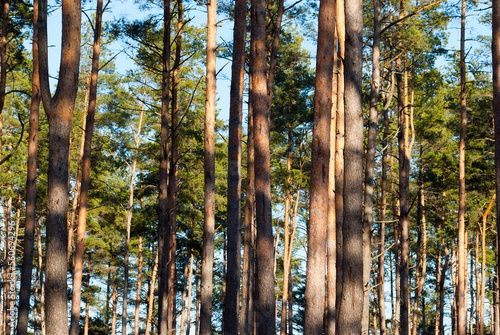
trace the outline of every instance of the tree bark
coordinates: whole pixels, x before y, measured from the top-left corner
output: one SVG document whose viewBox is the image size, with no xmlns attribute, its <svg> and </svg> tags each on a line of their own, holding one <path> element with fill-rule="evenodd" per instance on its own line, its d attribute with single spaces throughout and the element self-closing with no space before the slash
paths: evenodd
<svg viewBox="0 0 500 335">
<path fill-rule="evenodd" d="M 350 34 L 346 34 L 345 57 L 345 111 L 345 148 L 344 155 L 345 159 L 344 197 L 343 247 L 342 266 L 343 270 L 342 279 L 341 299 L 339 310 L 337 328 L 339 334 L 361 334 L 362 330 L 363 294 L 363 257 L 359 252 L 363 247 L 362 232 L 363 164 L 363 128 L 361 87 L 362 75 L 362 34 L 363 30 L 362 1 L 356 0 L 347 0 L 345 4 L 345 28 Z"/>
<path fill-rule="evenodd" d="M 153 307 L 155 287 L 156 278 L 158 270 L 158 266 L 159 252 L 157 247 L 155 259 L 152 267 L 153 267 L 149 290 L 148 305 L 146 321 L 146 324 L 145 335 L 150 335 L 151 331 L 151 326 L 153 314 Z"/>
<path fill-rule="evenodd" d="M 458 322 L 457 329 L 457 335 L 465 335 L 467 330 L 467 306 L 466 287 L 467 283 L 466 276 L 467 252 L 467 242 L 465 236 L 465 212 L 466 208 L 465 171 L 465 142 L 467 127 L 466 81 L 465 54 L 465 24 L 466 0 L 462 0 L 461 21 L 460 61 L 460 95 L 461 117 L 459 153 L 459 197 L 458 220 L 458 248 L 457 253 L 458 261 L 457 272 L 458 276 L 457 295 Z"/>
<path fill-rule="evenodd" d="M 201 295 L 200 335 L 211 335 L 213 277 L 214 241 L 215 213 L 215 145 L 214 141 L 216 84 L 216 48 L 217 20 L 216 16 L 217 6 L 217 0 L 211 0 L 207 5 L 207 50 L 206 81 L 207 92 L 206 92 L 205 115 L 204 161 L 205 175 L 205 182 L 204 187 L 205 201 L 202 264 Z"/>
<path fill-rule="evenodd" d="M 242 146 L 241 142 L 242 134 L 242 117 L 245 61 L 246 23 L 247 8 L 245 0 L 237 0 L 235 4 L 235 21 L 233 35 L 233 56 L 230 99 L 229 133 L 228 152 L 228 171 L 227 226 L 227 258 L 226 291 L 224 306 L 224 329 L 226 334 L 238 334 L 238 322 L 241 252 L 241 235 L 240 231 L 241 223 L 241 162 Z"/>
<path fill-rule="evenodd" d="M 269 265 L 274 263 L 274 253 L 272 223 L 271 194 L 270 175 L 270 135 L 269 112 L 267 94 L 266 67 L 266 45 L 265 0 L 251 0 L 252 17 L 251 34 L 252 89 L 251 96 L 253 106 L 254 118 L 255 166 L 255 197 L 257 230 L 256 245 L 256 318 L 257 334 L 275 334 L 276 328 L 274 317 L 275 306 L 274 291 L 274 274 L 273 267 Z"/>
<path fill-rule="evenodd" d="M 115 335 L 116 333 L 117 314 L 118 296 L 118 288 L 116 283 L 115 282 L 116 278 L 113 278 L 112 281 L 112 318 L 111 335 Z"/>
<path fill-rule="evenodd" d="M 142 243 L 142 236 L 139 236 L 139 241 L 138 252 L 139 256 L 138 263 L 137 289 L 135 306 L 134 335 L 138 335 L 139 331 L 139 312 L 141 300 L 141 293 L 142 271 L 143 264 Z"/>
<path fill-rule="evenodd" d="M 192 292 L 192 280 L 193 274 L 194 256 L 192 253 L 190 256 L 190 261 L 188 279 L 189 284 L 188 287 L 187 296 L 188 302 L 186 312 L 187 312 L 186 323 L 186 334 L 190 335 L 191 317 L 190 319 L 191 314 Z M 181 322 L 181 335 L 184 333 L 184 330 Z"/>
<path fill-rule="evenodd" d="M 254 229 L 254 211 L 255 189 L 254 150 L 253 115 L 253 109 L 250 96 L 248 107 L 248 123 L 247 130 L 248 134 L 247 147 L 247 184 L 246 193 L 245 216 L 243 273 L 242 286 L 242 300 L 240 328 L 240 333 L 247 335 L 253 335 L 254 331 L 253 327 L 255 318 L 254 309 L 254 289 L 255 285 L 254 266 L 254 238 L 255 234 Z M 250 91 L 251 89 L 251 79 L 250 81 Z"/>
<path fill-rule="evenodd" d="M 171 327 L 168 318 L 170 314 L 168 309 L 173 307 L 169 305 L 169 295 L 170 289 L 169 282 L 171 282 L 169 274 L 170 251 L 172 246 L 170 245 L 171 227 L 169 223 L 168 198 L 168 151 L 169 130 L 168 109 L 170 102 L 170 56 L 171 52 L 170 43 L 170 23 L 171 19 L 170 6 L 170 0 L 164 0 L 163 4 L 164 16 L 164 25 L 162 59 L 162 83 L 161 120 L 160 149 L 159 188 L 159 194 L 158 198 L 159 206 L 159 219 L 158 223 L 159 237 L 158 242 L 159 264 L 158 313 L 158 335 L 167 335 Z"/>
<path fill-rule="evenodd" d="M 82 159 L 82 169 L 80 193 L 80 204 L 78 218 L 77 232 L 74 257 L 73 262 L 73 290 L 71 316 L 70 335 L 79 335 L 79 329 L 82 279 L 83 273 L 83 265 L 87 215 L 88 197 L 88 193 L 90 186 L 90 168 L 91 160 L 92 140 L 94 125 L 97 95 L 100 48 L 100 41 L 102 25 L 103 4 L 103 0 L 97 0 L 96 20 L 95 24 L 92 63 L 88 110 L 86 119 L 84 149 Z"/>
<path fill-rule="evenodd" d="M 495 148 L 495 185 L 496 194 L 499 195 L 496 202 L 496 228 L 498 233 L 500 230 L 500 0 L 492 0 L 492 45 L 493 87 L 493 106 L 494 126 Z M 500 245 L 500 234 L 496 234 L 496 271 L 497 279 L 500 272 L 500 259 L 499 255 Z M 498 297 L 500 293 L 498 283 L 495 288 L 494 296 Z M 497 323 L 494 325 L 498 327 Z"/>
<path fill-rule="evenodd" d="M 62 0 L 62 24 L 61 59 L 58 84 L 55 95 L 51 97 L 49 81 L 48 65 L 47 20 L 47 0 L 41 0 L 39 4 L 39 55 L 41 96 L 46 114 L 49 122 L 49 156 L 46 231 L 46 307 L 49 311 L 46 322 L 48 335 L 61 335 L 68 334 L 67 281 L 67 271 L 68 263 L 67 256 L 68 234 L 67 220 L 69 192 L 68 185 L 68 170 L 69 142 L 74 105 L 78 86 L 78 80 L 80 53 L 81 2 L 74 0 Z"/>
<path fill-rule="evenodd" d="M 335 0 L 322 0 L 320 4 L 318 20 L 318 39 L 316 63 L 316 77 L 314 101 L 314 117 L 311 162 L 311 180 L 310 219 L 307 246 L 307 268 L 305 298 L 305 309 L 304 332 L 308 334 L 322 334 L 325 305 L 326 236 L 329 201 L 329 174 L 330 152 L 330 131 L 332 104 L 333 46 L 331 42 L 335 37 Z"/>
<path fill-rule="evenodd" d="M 39 126 L 40 86 L 38 55 L 38 0 L 34 0 L 33 7 L 33 42 L 32 49 L 33 59 L 32 92 L 30 109 L 29 130 L 27 171 L 26 190 L 26 218 L 24 235 L 23 258 L 21 269 L 21 281 L 19 297 L 19 306 L 17 326 L 17 335 L 28 335 L 28 328 L 30 308 L 31 284 L 34 253 L 34 242 L 36 219 L 36 188 L 37 168 L 38 130 Z"/>
</svg>

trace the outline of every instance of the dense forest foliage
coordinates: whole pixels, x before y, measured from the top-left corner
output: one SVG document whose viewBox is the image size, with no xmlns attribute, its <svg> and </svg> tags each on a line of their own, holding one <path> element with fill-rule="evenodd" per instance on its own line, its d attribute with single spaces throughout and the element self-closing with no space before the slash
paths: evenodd
<svg viewBox="0 0 500 335">
<path fill-rule="evenodd" d="M 396 334 L 500 334 L 500 286 L 498 282 L 496 193 L 500 190 L 500 49 L 500 1 L 386 0 L 299 0 L 125 1 L 33 0 L 2 0 L 0 43 L 0 334 L 80 335 L 151 334 Z"/>
</svg>

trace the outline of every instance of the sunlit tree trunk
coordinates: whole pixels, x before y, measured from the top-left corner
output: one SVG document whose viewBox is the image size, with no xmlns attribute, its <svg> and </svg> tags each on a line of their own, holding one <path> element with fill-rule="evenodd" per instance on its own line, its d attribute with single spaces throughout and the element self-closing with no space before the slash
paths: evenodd
<svg viewBox="0 0 500 335">
<path fill-rule="evenodd" d="M 330 131 L 332 104 L 333 46 L 331 42 L 335 37 L 335 0 L 322 0 L 320 4 L 318 23 L 318 41 L 316 63 L 316 77 L 314 101 L 314 118 L 311 163 L 311 180 L 310 219 L 308 235 L 306 288 L 305 293 L 305 309 L 304 332 L 308 334 L 322 334 L 325 305 L 326 233 L 328 217 L 329 197 L 329 183 L 328 176 L 330 157 Z"/>
<path fill-rule="evenodd" d="M 73 289 L 71 317 L 70 335 L 79 335 L 80 308 L 81 299 L 84 251 L 86 228 L 88 198 L 88 194 L 90 186 L 90 168 L 91 160 L 92 140 L 94 125 L 97 95 L 100 48 L 100 41 L 102 24 L 103 4 L 103 0 L 98 0 L 94 33 L 93 51 L 89 100 L 85 129 L 85 137 L 83 154 L 82 158 L 80 195 L 77 231 L 73 264 Z M 79 201 L 75 198 L 74 201 Z"/>
<path fill-rule="evenodd" d="M 91 253 L 89 253 L 88 256 L 88 266 L 87 270 L 88 272 L 86 280 L 86 291 L 87 289 L 86 295 L 85 308 L 84 329 L 83 333 L 84 335 L 88 335 L 89 331 L 89 311 L 90 307 L 89 298 L 90 294 L 89 290 L 90 288 L 91 268 L 92 263 L 91 260 Z"/>
<path fill-rule="evenodd" d="M 28 147 L 27 178 L 26 183 L 26 218 L 24 234 L 23 257 L 21 269 L 21 282 L 19 296 L 19 305 L 17 325 L 17 335 L 28 335 L 28 328 L 30 308 L 31 286 L 34 252 L 34 243 L 36 219 L 36 189 L 37 167 L 38 130 L 39 118 L 40 96 L 40 83 L 38 57 L 38 0 L 34 0 L 33 7 L 33 36 L 32 53 L 33 61 L 32 90 L 30 110 Z"/>
<path fill-rule="evenodd" d="M 215 120 L 216 76 L 216 48 L 217 20 L 216 16 L 217 8 L 217 0 L 210 0 L 207 4 L 207 50 L 206 54 L 207 58 L 206 71 L 206 88 L 204 143 L 204 158 L 205 180 L 204 187 L 205 201 L 202 264 L 201 293 L 201 302 L 200 335 L 210 335 L 211 331 L 213 279 L 215 210 L 215 147 L 214 136 Z"/>
<path fill-rule="evenodd" d="M 187 313 L 186 322 L 186 334 L 190 335 L 191 314 L 192 292 L 192 285 L 194 260 L 194 256 L 192 253 L 190 256 L 190 261 L 188 279 L 188 283 L 187 300 L 188 300 L 186 312 Z M 181 324 L 181 335 L 185 332 L 184 331 L 182 323 Z"/>
<path fill-rule="evenodd" d="M 150 335 L 151 331 L 151 325 L 153 316 L 154 298 L 155 286 L 158 269 L 158 266 L 159 252 L 157 247 L 154 263 L 152 265 L 153 269 L 150 282 L 149 291 L 148 304 L 146 322 L 145 335 Z"/>
<path fill-rule="evenodd" d="M 363 257 L 360 251 L 363 247 L 362 228 L 363 168 L 363 127 L 361 87 L 362 77 L 363 47 L 362 38 L 363 26 L 362 1 L 356 0 L 346 0 L 345 7 L 345 31 L 350 32 L 346 36 L 345 51 L 345 133 L 344 164 L 345 170 L 343 198 L 344 202 L 343 245 L 342 266 L 343 270 L 342 279 L 341 300 L 338 309 L 337 334 L 361 334 L 362 330 L 363 295 Z"/>
<path fill-rule="evenodd" d="M 500 230 L 500 0 L 492 0 L 492 54 L 493 76 L 493 107 L 494 123 L 495 145 L 495 169 L 496 193 L 498 196 L 496 203 L 496 228 L 498 233 Z M 496 258 L 497 264 L 496 271 L 497 279 L 500 272 L 500 259 L 499 255 L 500 245 L 500 234 L 496 234 Z M 498 278 L 494 294 L 497 298 L 498 301 L 499 292 Z M 494 323 L 498 328 L 498 322 Z M 498 315 L 498 309 L 496 314 Z M 498 321 L 499 318 L 495 319 Z M 496 335 L 499 333 L 495 332 Z"/>
<path fill-rule="evenodd" d="M 68 171 L 69 143 L 74 106 L 78 85 L 78 79 L 80 55 L 81 2 L 74 0 L 62 0 L 62 38 L 61 47 L 62 51 L 58 83 L 55 95 L 51 96 L 49 81 L 48 62 L 47 17 L 47 0 L 40 0 L 39 5 L 39 39 L 40 91 L 44 107 L 49 123 L 49 156 L 46 231 L 46 308 L 51 313 L 47 313 L 47 334 L 52 335 L 61 335 L 68 334 L 67 277 L 68 260 L 67 256 L 68 234 L 67 219 L 69 194 L 68 183 Z"/>
<path fill-rule="evenodd" d="M 255 165 L 255 198 L 257 233 L 256 242 L 256 313 L 257 333 L 271 335 L 276 333 L 276 327 L 274 317 L 275 305 L 274 288 L 274 274 L 273 267 L 269 265 L 274 263 L 274 253 L 272 223 L 271 200 L 270 167 L 270 132 L 266 74 L 266 43 L 265 0 L 251 0 L 252 17 L 251 34 L 251 59 L 252 89 L 251 98 L 253 107 L 254 123 Z"/>
<path fill-rule="evenodd" d="M 118 286 L 115 282 L 116 278 L 112 278 L 112 314 L 111 331 L 111 335 L 115 335 L 116 333 L 117 314 L 118 296 Z"/>
<path fill-rule="evenodd" d="M 233 55 L 230 98 L 229 133 L 228 152 L 228 169 L 227 228 L 227 258 L 226 291 L 224 306 L 224 324 L 225 334 L 238 334 L 239 320 L 239 294 L 240 280 L 241 248 L 241 168 L 242 142 L 242 118 L 244 79 L 246 31 L 246 17 L 247 13 L 246 0 L 237 0 L 235 4 L 235 17 L 233 35 Z"/>
</svg>

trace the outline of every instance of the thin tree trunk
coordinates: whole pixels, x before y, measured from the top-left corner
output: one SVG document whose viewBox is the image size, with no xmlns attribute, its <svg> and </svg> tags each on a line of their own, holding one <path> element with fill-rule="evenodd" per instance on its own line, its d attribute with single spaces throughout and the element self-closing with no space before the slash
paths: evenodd
<svg viewBox="0 0 500 335">
<path fill-rule="evenodd" d="M 370 317 L 369 315 L 370 301 L 370 281 L 371 255 L 373 215 L 374 206 L 373 205 L 373 189 L 375 161 L 375 155 L 378 119 L 378 101 L 380 82 L 380 31 L 381 27 L 380 18 L 380 5 L 378 0 L 375 0 L 373 4 L 374 8 L 374 29 L 373 48 L 372 73 L 370 103 L 370 114 L 368 124 L 368 132 L 367 149 L 365 173 L 364 214 L 363 219 L 363 262 L 364 266 L 363 271 L 364 300 L 362 326 L 362 334 L 368 334 Z M 383 293 L 381 297 L 383 300 Z"/>
<path fill-rule="evenodd" d="M 155 259 L 153 265 L 153 269 L 150 284 L 149 290 L 148 305 L 146 322 L 146 326 L 145 335 L 150 335 L 151 331 L 151 326 L 153 314 L 154 296 L 155 286 L 158 269 L 158 266 L 159 252 L 157 247 Z"/>
<path fill-rule="evenodd" d="M 206 81 L 207 93 L 206 91 L 204 142 L 204 157 L 205 179 L 204 187 L 205 201 L 203 243 L 202 264 L 201 293 L 201 302 L 200 335 L 210 335 L 211 331 L 213 279 L 215 210 L 215 143 L 214 143 L 216 83 L 216 39 L 217 29 L 216 25 L 217 21 L 216 15 L 217 7 L 217 1 L 211 0 L 207 5 L 207 50 Z"/>
<path fill-rule="evenodd" d="M 181 310 L 181 314 L 180 318 L 181 318 L 180 329 L 181 335 L 184 331 L 185 319 L 186 310 L 185 306 L 187 293 L 186 286 L 187 288 L 188 278 L 189 264 L 190 258 L 187 258 L 185 263 L 184 270 L 184 278 L 182 290 Z"/>
<path fill-rule="evenodd" d="M 90 291 L 90 287 L 91 267 L 91 263 L 92 265 L 91 258 L 91 253 L 89 253 L 88 256 L 88 266 L 87 270 L 88 272 L 86 280 L 86 290 L 87 290 L 86 294 L 85 309 L 84 330 L 84 335 L 88 335 L 89 329 L 89 309 L 90 305 L 89 301 Z"/>
<path fill-rule="evenodd" d="M 73 262 L 73 290 L 71 316 L 70 335 L 78 335 L 79 331 L 81 292 L 83 270 L 84 248 L 85 243 L 88 197 L 88 193 L 90 186 L 90 172 L 92 141 L 96 107 L 100 48 L 100 41 L 102 24 L 103 4 L 103 0 L 98 0 L 97 5 L 96 20 L 95 24 L 93 50 L 90 90 L 90 94 L 85 130 L 85 134 L 84 149 L 82 159 L 82 167 L 80 195 L 80 202 L 75 250 Z"/>
<path fill-rule="evenodd" d="M 273 88 L 275 76 L 275 72 L 277 63 L 278 55 L 278 50 L 281 32 L 283 14 L 285 13 L 284 0 L 278 0 L 278 9 L 276 15 L 276 21 L 274 24 L 274 28 L 271 45 L 271 51 L 269 64 L 267 76 L 267 88 L 268 108 L 271 109 L 273 94 Z M 268 6 L 272 6 L 272 1 L 268 1 Z M 270 109 L 269 114 L 270 116 Z"/>
<path fill-rule="evenodd" d="M 109 317 L 110 315 L 109 304 L 112 297 L 111 286 L 111 272 L 110 268 L 111 264 L 109 262 L 108 265 L 107 272 L 108 270 L 107 281 L 106 298 L 105 313 L 104 317 L 105 327 L 104 334 L 107 335 L 109 334 Z"/>
<path fill-rule="evenodd" d="M 254 311 L 253 305 L 254 289 L 254 216 L 255 180 L 254 157 L 253 110 L 250 97 L 248 108 L 248 123 L 247 130 L 248 134 L 247 147 L 247 186 L 246 193 L 245 216 L 243 272 L 242 287 L 242 300 L 240 326 L 240 333 L 246 335 L 253 335 Z M 251 80 L 249 84 L 251 86 Z"/>
<path fill-rule="evenodd" d="M 314 118 L 311 163 L 311 182 L 310 217 L 307 246 L 307 271 L 305 297 L 305 309 L 304 332 L 308 334 L 322 334 L 325 303 L 326 237 L 324 233 L 327 228 L 329 200 L 329 183 L 328 176 L 330 157 L 330 131 L 332 104 L 333 46 L 331 42 L 335 37 L 335 0 L 322 0 L 320 4 L 318 23 L 318 37 L 315 92 L 314 101 Z"/>
<path fill-rule="evenodd" d="M 246 21 L 247 9 L 245 0 L 237 0 L 235 4 L 235 21 L 233 35 L 233 56 L 230 101 L 228 156 L 228 174 L 227 225 L 227 261 L 226 292 L 224 304 L 224 329 L 226 334 L 238 334 L 238 323 L 241 252 L 241 235 L 240 231 L 241 223 L 241 188 L 242 120 L 244 77 L 246 33 Z"/>
<path fill-rule="evenodd" d="M 201 294 L 200 281 L 200 266 L 199 261 L 197 258 L 196 265 L 196 276 L 195 274 L 196 282 L 196 304 L 195 325 L 195 335 L 199 335 L 200 333 L 199 324 L 200 326 L 200 304 L 201 306 L 200 300 Z"/>
<path fill-rule="evenodd" d="M 190 256 L 190 264 L 189 268 L 188 281 L 189 283 L 187 295 L 188 303 L 187 307 L 186 328 L 186 334 L 190 335 L 191 318 L 191 314 L 192 292 L 192 283 L 194 259 L 194 255 L 192 253 Z M 184 333 L 184 330 L 181 323 L 181 335 Z"/>
<path fill-rule="evenodd" d="M 257 229 L 256 248 L 256 310 L 257 334 L 275 334 L 276 328 L 274 317 L 275 304 L 274 295 L 274 271 L 270 264 L 274 264 L 274 259 L 271 202 L 270 167 L 270 137 L 269 112 L 267 94 L 266 67 L 266 50 L 265 41 L 266 37 L 265 14 L 265 0 L 251 0 L 252 29 L 251 34 L 252 90 L 251 97 L 253 106 L 254 118 L 255 164 L 255 196 Z"/>
<path fill-rule="evenodd" d="M 170 282 L 169 271 L 170 254 L 171 244 L 170 246 L 171 227 L 169 223 L 168 200 L 168 148 L 169 130 L 168 109 L 170 102 L 170 55 L 171 51 L 170 44 L 170 23 L 171 19 L 170 6 L 170 0 L 163 0 L 164 19 L 163 26 L 164 26 L 162 58 L 162 91 L 161 114 L 160 156 L 159 181 L 159 194 L 158 198 L 159 206 L 159 220 L 158 224 L 159 236 L 158 243 L 159 265 L 158 312 L 158 335 L 168 335 L 171 325 L 168 319 L 170 306 L 168 297 L 170 289 L 168 283 Z"/>
<path fill-rule="evenodd" d="M 114 278 L 113 277 L 112 288 L 112 318 L 111 335 L 115 335 L 116 333 L 117 314 L 118 294 L 118 288 Z"/>
<path fill-rule="evenodd" d="M 460 95 L 461 117 L 459 155 L 459 198 L 458 221 L 458 271 L 457 302 L 458 316 L 457 335 L 465 335 L 467 330 L 467 306 L 466 287 L 467 283 L 466 279 L 467 247 L 467 242 L 465 236 L 465 212 L 466 208 L 465 171 L 465 141 L 467 126 L 466 84 L 465 53 L 465 24 L 466 0 L 462 0 L 461 21 L 460 63 Z"/>
<path fill-rule="evenodd" d="M 37 241 L 38 263 L 39 274 L 40 286 L 40 309 L 41 331 L 42 335 L 46 335 L 45 300 L 45 290 L 44 269 L 43 264 L 42 241 L 40 225 L 38 222 L 37 229 Z"/>
<path fill-rule="evenodd" d="M 136 297 L 135 310 L 134 335 L 138 335 L 139 331 L 139 314 L 141 299 L 141 293 L 142 271 L 143 263 L 142 244 L 142 240 L 143 240 L 142 236 L 139 236 L 139 241 L 138 252 L 139 256 L 138 263 L 137 289 Z"/>
<path fill-rule="evenodd" d="M 17 327 L 17 335 L 28 335 L 28 328 L 30 308 L 31 286 L 32 273 L 34 253 L 34 242 L 36 219 L 36 191 L 38 138 L 39 118 L 40 96 L 39 88 L 40 84 L 38 56 L 38 0 L 34 0 L 33 7 L 33 38 L 32 53 L 33 59 L 32 92 L 30 110 L 27 171 L 26 190 L 26 218 L 24 234 L 23 259 L 21 269 L 21 281 L 19 297 L 19 305 Z"/>
<path fill-rule="evenodd" d="M 413 305 L 412 335 L 416 335 L 417 333 L 418 303 L 424 286 L 427 267 L 427 231 L 426 227 L 425 204 L 424 181 L 424 169 L 422 159 L 422 146 L 420 146 L 420 164 L 418 181 L 419 185 L 419 201 L 417 211 L 417 221 L 420 225 L 418 233 L 418 237 L 417 271 L 416 287 Z M 425 316 L 425 305 L 422 312 Z"/>
<path fill-rule="evenodd" d="M 337 329 L 339 334 L 361 334 L 362 330 L 363 295 L 363 256 L 359 252 L 363 247 L 363 226 L 362 215 L 363 181 L 363 127 L 361 87 L 362 75 L 362 34 L 363 28 L 362 1 L 356 0 L 347 0 L 345 7 L 345 29 L 350 33 L 346 35 L 345 76 L 346 80 L 345 97 L 345 155 L 344 201 L 343 242 L 344 246 L 342 260 L 343 273 L 342 278 L 341 301 L 339 307 Z"/>
<path fill-rule="evenodd" d="M 493 86 L 493 108 L 494 124 L 495 146 L 495 179 L 496 185 L 495 189 L 498 196 L 496 203 L 496 228 L 498 233 L 500 230 L 500 0 L 492 0 L 492 44 Z M 496 273 L 497 279 L 500 274 L 500 259 L 499 255 L 500 249 L 500 234 L 496 234 Z M 499 288 L 497 283 L 494 292 L 494 296 L 498 297 L 500 293 Z M 498 323 L 495 322 L 495 334 L 499 333 Z M 497 311 L 496 315 L 498 315 L 498 308 Z"/>
</svg>

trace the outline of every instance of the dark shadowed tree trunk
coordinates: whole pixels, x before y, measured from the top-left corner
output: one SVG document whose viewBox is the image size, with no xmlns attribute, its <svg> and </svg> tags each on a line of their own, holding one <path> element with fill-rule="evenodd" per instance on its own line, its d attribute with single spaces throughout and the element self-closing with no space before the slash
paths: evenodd
<svg viewBox="0 0 500 335">
<path fill-rule="evenodd" d="M 226 293 L 224 305 L 224 329 L 226 334 L 238 334 L 239 291 L 240 283 L 241 243 L 241 235 L 240 231 L 241 223 L 241 189 L 242 117 L 245 61 L 246 23 L 247 8 L 245 0 L 236 0 L 235 5 L 235 12 L 233 38 L 233 54 L 230 101 L 228 156 L 228 166 L 227 231 L 227 261 L 226 284 Z"/>
<path fill-rule="evenodd" d="M 161 123 L 160 146 L 159 188 L 159 205 L 158 214 L 159 218 L 158 225 L 159 234 L 158 245 L 159 268 L 158 305 L 158 335 L 167 335 L 171 326 L 168 322 L 169 309 L 168 298 L 170 287 L 168 286 L 169 278 L 168 263 L 170 260 L 170 231 L 168 205 L 168 158 L 169 122 L 168 109 L 170 102 L 170 55 L 171 51 L 170 42 L 170 0 L 164 0 L 163 4 L 164 8 L 164 29 L 163 40 L 162 63 L 162 82 Z"/>
<path fill-rule="evenodd" d="M 97 95 L 100 48 L 100 40 L 102 23 L 103 5 L 103 0 L 97 0 L 96 20 L 95 24 L 92 63 L 89 103 L 86 121 L 84 149 L 82 160 L 82 175 L 80 191 L 80 203 L 78 217 L 77 233 L 73 263 L 73 290 L 71 316 L 70 335 L 78 335 L 79 331 L 80 311 L 82 284 L 84 251 L 86 228 L 88 197 L 88 193 L 90 186 L 90 170 L 91 158 L 92 140 L 94 125 Z"/>
<path fill-rule="evenodd" d="M 207 53 L 206 76 L 206 90 L 204 142 L 204 158 L 205 180 L 204 188 L 205 196 L 205 201 L 203 243 L 202 264 L 201 293 L 200 335 L 211 335 L 213 277 L 215 210 L 215 148 L 214 135 L 215 121 L 216 75 L 216 46 L 217 20 L 216 16 L 217 6 L 217 0 L 210 0 L 207 5 Z"/>
<path fill-rule="evenodd" d="M 33 262 L 34 244 L 34 240 L 36 220 L 36 189 L 37 167 L 38 132 L 40 97 L 40 85 L 38 55 L 38 0 L 34 0 L 33 7 L 33 67 L 32 92 L 30 110 L 28 152 L 26 192 L 26 219 L 24 237 L 24 244 L 23 259 L 21 269 L 21 283 L 19 297 L 19 305 L 17 329 L 17 334 L 22 335 L 27 335 L 30 307 L 31 285 Z"/>
<path fill-rule="evenodd" d="M 330 128 L 331 121 L 333 61 L 334 45 L 331 41 L 335 39 L 335 0 L 321 0 L 320 5 L 318 23 L 318 41 L 316 63 L 316 77 L 314 101 L 314 114 L 311 168 L 311 180 L 310 221 L 308 234 L 307 263 L 307 272 L 305 296 L 305 309 L 304 332 L 308 334 L 323 334 L 323 322 L 325 307 L 325 281 L 326 259 L 326 233 L 328 217 L 329 199 Z"/>
<path fill-rule="evenodd" d="M 252 17 L 251 38 L 252 39 L 251 54 L 252 91 L 251 96 L 253 107 L 254 119 L 255 169 L 255 198 L 257 233 L 256 242 L 256 320 L 258 334 L 275 334 L 276 330 L 275 320 L 274 267 L 269 265 L 274 264 L 274 254 L 271 203 L 270 166 L 270 132 L 266 74 L 266 42 L 265 0 L 251 0 Z"/>
<path fill-rule="evenodd" d="M 67 277 L 68 262 L 67 257 L 68 234 L 67 225 L 68 201 L 69 197 L 68 180 L 68 170 L 69 142 L 74 105 L 78 86 L 78 80 L 80 53 L 81 2 L 74 0 L 62 0 L 62 49 L 58 83 L 55 95 L 51 96 L 49 81 L 48 61 L 47 22 L 47 0 L 41 0 L 39 4 L 39 50 L 41 95 L 44 107 L 49 123 L 49 156 L 48 181 L 46 231 L 46 277 L 45 298 L 46 310 L 51 312 L 46 314 L 46 331 L 48 335 L 61 335 L 68 334 Z"/>
<path fill-rule="evenodd" d="M 341 299 L 339 307 L 337 325 L 337 334 L 361 334 L 362 330 L 363 294 L 363 271 L 362 240 L 363 161 L 363 128 L 361 87 L 362 75 L 362 36 L 363 28 L 362 1 L 356 0 L 345 0 L 345 28 L 346 32 L 345 55 L 345 110 L 344 189 L 343 199 L 344 205 L 342 273 L 342 280 Z"/>
</svg>

